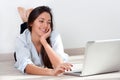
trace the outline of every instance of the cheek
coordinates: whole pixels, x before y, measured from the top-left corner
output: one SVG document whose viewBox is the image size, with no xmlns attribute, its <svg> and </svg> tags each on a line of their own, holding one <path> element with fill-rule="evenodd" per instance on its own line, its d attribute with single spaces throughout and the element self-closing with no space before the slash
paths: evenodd
<svg viewBox="0 0 120 80">
<path fill-rule="evenodd" d="M 37 29 L 41 28 L 41 25 L 40 24 L 36 24 L 32 27 L 35 29 Z"/>
<path fill-rule="evenodd" d="M 46 28 L 50 29 L 51 27 L 51 25 L 47 25 L 49 26 Z"/>
<path fill-rule="evenodd" d="M 33 23 L 33 26 L 39 27 L 43 25 L 41 23 L 36 21 L 36 22 Z"/>
</svg>

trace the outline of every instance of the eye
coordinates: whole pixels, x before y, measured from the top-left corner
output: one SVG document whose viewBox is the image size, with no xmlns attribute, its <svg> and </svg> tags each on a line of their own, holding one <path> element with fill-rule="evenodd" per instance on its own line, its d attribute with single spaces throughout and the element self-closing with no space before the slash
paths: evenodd
<svg viewBox="0 0 120 80">
<path fill-rule="evenodd" d="M 51 24 L 51 22 L 48 22 L 48 24 Z"/>
<path fill-rule="evenodd" d="M 39 20 L 39 22 L 43 23 L 45 21 Z"/>
</svg>

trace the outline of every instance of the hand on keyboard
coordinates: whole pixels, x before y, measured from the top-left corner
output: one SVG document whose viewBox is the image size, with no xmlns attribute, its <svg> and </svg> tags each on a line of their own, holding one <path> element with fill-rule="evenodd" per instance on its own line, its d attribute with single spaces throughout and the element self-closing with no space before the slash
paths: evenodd
<svg viewBox="0 0 120 80">
<path fill-rule="evenodd" d="M 82 70 L 82 64 L 73 64 L 72 63 L 73 67 L 71 67 L 71 71 L 65 71 L 68 72 L 78 72 Z"/>
</svg>

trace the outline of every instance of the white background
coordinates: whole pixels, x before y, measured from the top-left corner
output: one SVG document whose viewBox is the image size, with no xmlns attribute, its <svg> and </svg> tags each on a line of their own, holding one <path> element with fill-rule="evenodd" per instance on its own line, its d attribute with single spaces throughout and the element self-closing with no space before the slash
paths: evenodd
<svg viewBox="0 0 120 80">
<path fill-rule="evenodd" d="M 120 38 L 120 0 L 1 0 L 0 3 L 0 53 L 10 53 L 14 51 L 14 48 L 16 36 L 20 35 L 19 34 L 20 27 L 19 26 L 22 22 L 22 21 L 18 13 L 17 8 L 19 6 L 24 7 L 27 9 L 32 7 L 33 8 L 42 5 L 47 5 L 52 8 L 53 12 L 54 20 L 54 25 L 57 30 L 61 35 L 63 42 L 64 48 L 77 48 L 85 46 L 86 41 L 93 40 L 113 39 L 117 39 Z"/>
</svg>

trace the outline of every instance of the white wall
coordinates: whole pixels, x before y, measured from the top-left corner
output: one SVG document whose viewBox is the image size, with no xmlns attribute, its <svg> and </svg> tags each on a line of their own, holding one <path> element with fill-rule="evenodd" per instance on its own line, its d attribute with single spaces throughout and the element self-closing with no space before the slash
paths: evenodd
<svg viewBox="0 0 120 80">
<path fill-rule="evenodd" d="M 51 7 L 53 11 L 55 25 L 56 29 L 60 32 L 61 35 L 63 40 L 64 48 L 76 48 L 81 47 L 85 45 L 86 41 L 90 40 L 113 39 L 120 38 L 120 0 L 10 0 L 2 0 L 4 1 L 0 1 L 0 53 L 4 53 L 13 52 L 14 50 L 14 42 L 17 35 L 19 35 L 19 26 L 22 21 L 21 20 L 19 15 L 17 11 L 17 7 L 20 6 L 24 7 L 27 9 L 33 7 L 35 7 L 41 5 L 47 5 Z"/>
</svg>

